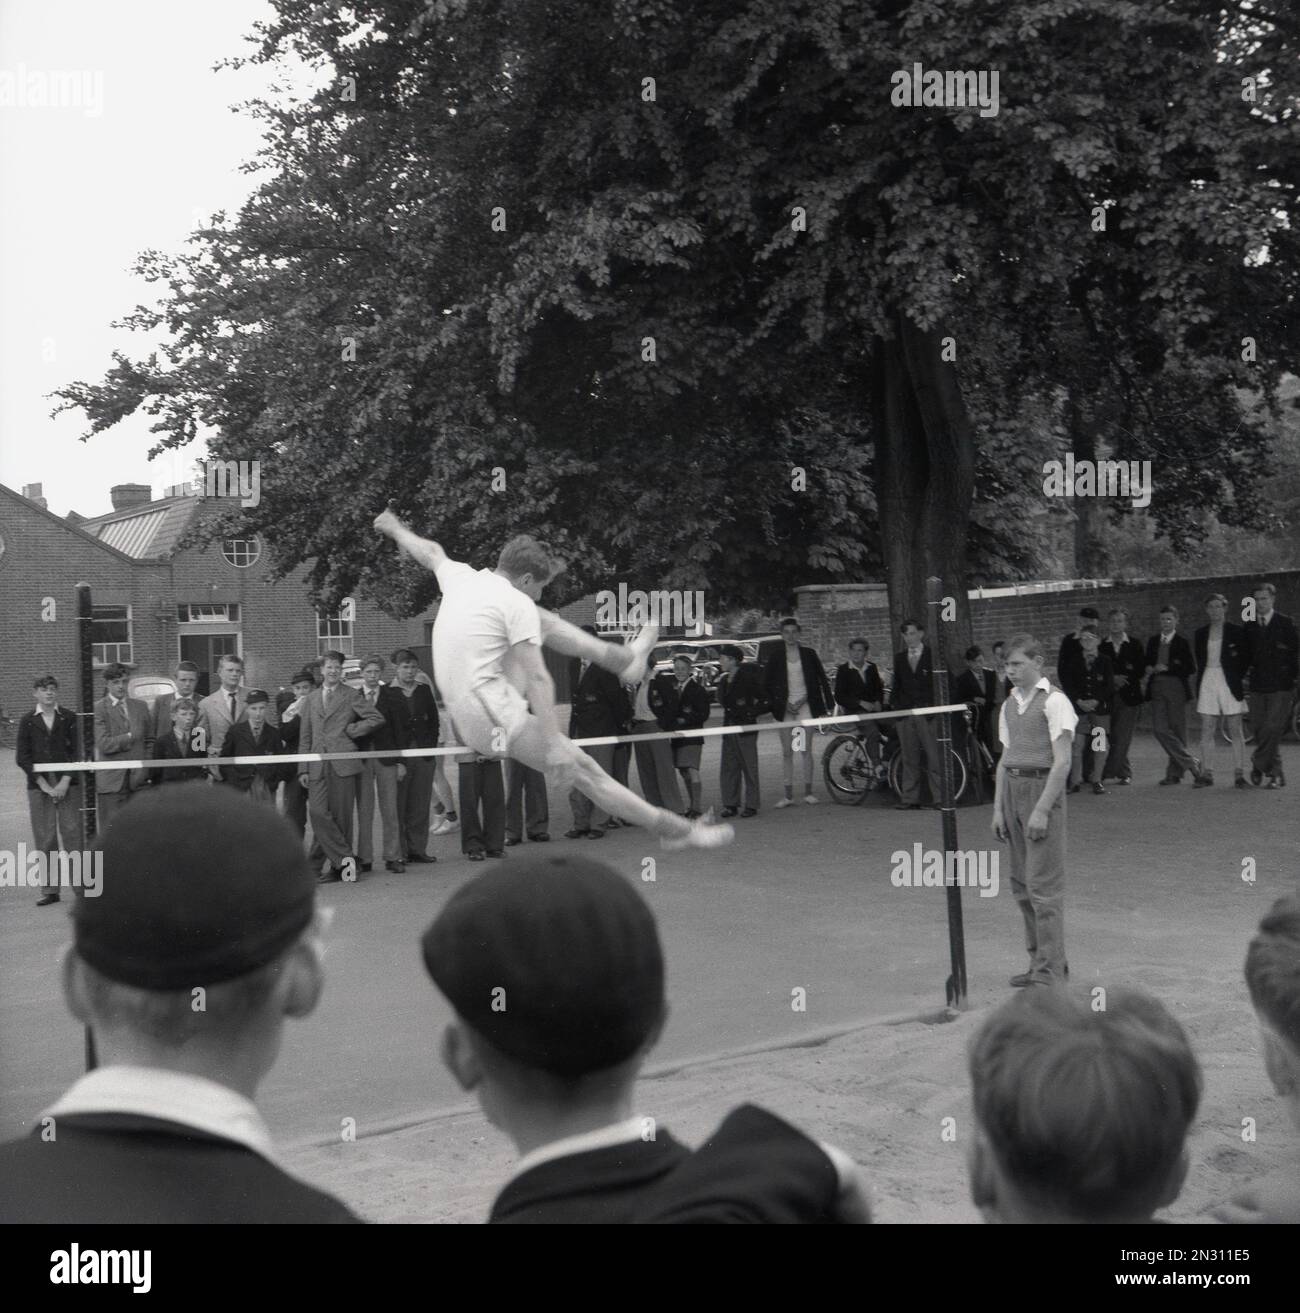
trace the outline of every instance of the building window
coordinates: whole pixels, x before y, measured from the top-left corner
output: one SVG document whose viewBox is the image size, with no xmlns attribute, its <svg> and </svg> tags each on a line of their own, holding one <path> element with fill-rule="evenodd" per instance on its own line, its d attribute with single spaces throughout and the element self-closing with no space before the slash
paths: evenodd
<svg viewBox="0 0 1300 1313">
<path fill-rule="evenodd" d="M 329 650 L 337 650 L 348 656 L 354 655 L 354 634 L 355 606 L 352 598 L 344 598 L 338 611 L 333 613 L 318 612 L 318 656 Z"/>
<path fill-rule="evenodd" d="M 177 621 L 182 624 L 225 623 L 238 623 L 240 607 L 236 602 L 231 604 L 177 604 Z"/>
<path fill-rule="evenodd" d="M 260 539 L 254 538 L 227 538 L 222 540 L 222 553 L 226 561 L 234 567 L 245 568 L 252 566 L 260 559 L 261 551 Z"/>
<path fill-rule="evenodd" d="M 118 662 L 125 664 L 132 664 L 131 622 L 129 606 L 94 606 L 93 610 L 92 627 L 92 643 L 93 663 L 99 667 Z"/>
</svg>

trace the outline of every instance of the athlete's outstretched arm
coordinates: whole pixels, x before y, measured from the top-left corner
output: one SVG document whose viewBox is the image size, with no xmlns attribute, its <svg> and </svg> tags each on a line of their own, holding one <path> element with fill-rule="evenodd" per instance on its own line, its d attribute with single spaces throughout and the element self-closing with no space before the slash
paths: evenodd
<svg viewBox="0 0 1300 1313">
<path fill-rule="evenodd" d="M 386 508 L 373 522 L 374 528 L 392 538 L 398 547 L 430 571 L 436 573 L 449 558 L 438 542 L 418 536 L 390 509 Z"/>
</svg>

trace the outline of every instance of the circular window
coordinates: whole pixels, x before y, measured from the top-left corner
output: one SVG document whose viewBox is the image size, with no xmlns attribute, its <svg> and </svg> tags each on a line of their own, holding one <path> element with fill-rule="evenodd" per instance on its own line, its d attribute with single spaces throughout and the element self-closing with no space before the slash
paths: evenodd
<svg viewBox="0 0 1300 1313">
<path fill-rule="evenodd" d="M 246 568 L 255 564 L 260 559 L 261 549 L 259 539 L 254 538 L 227 538 L 222 540 L 222 553 L 226 561 L 233 566 L 240 568 Z"/>
</svg>

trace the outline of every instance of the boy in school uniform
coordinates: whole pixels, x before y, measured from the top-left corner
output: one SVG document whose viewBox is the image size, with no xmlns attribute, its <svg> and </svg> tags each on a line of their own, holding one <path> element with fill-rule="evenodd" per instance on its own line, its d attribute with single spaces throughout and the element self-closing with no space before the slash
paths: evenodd
<svg viewBox="0 0 1300 1313">
<path fill-rule="evenodd" d="M 265 691 L 256 689 L 248 691 L 245 701 L 245 716 L 228 730 L 220 753 L 221 757 L 247 757 L 280 754 L 283 750 L 279 729 L 267 721 L 269 697 Z M 223 781 L 256 800 L 274 807 L 276 791 L 287 767 L 280 765 L 265 764 L 248 766 L 238 765 L 221 767 Z"/>
<path fill-rule="evenodd" d="M 25 775 L 34 849 L 45 854 L 46 866 L 37 906 L 46 906 L 60 901 L 56 861 L 58 854 L 80 847 L 80 786 L 70 773 L 59 775 L 32 769 L 38 764 L 79 760 L 76 716 L 58 705 L 58 681 L 50 674 L 34 681 L 36 707 L 21 717 L 16 732 L 16 763 Z"/>
<path fill-rule="evenodd" d="M 192 699 L 179 699 L 172 702 L 169 709 L 169 727 L 154 743 L 153 760 L 172 764 L 154 767 L 149 774 L 153 789 L 184 783 L 203 782 L 210 778 L 204 766 L 208 756 L 206 746 L 200 747 L 201 738 L 195 733 L 198 714 L 197 704 Z"/>
<path fill-rule="evenodd" d="M 997 764 L 992 826 L 994 835 L 1009 846 L 1012 891 L 1023 916 L 1029 969 L 1010 978 L 1012 988 L 1058 984 L 1069 976 L 1064 943 L 1064 900 L 1066 845 L 1065 790 L 1072 763 L 1072 743 L 1077 717 L 1069 699 L 1043 676 L 1043 650 L 1032 636 L 1020 633 L 1008 641 L 1006 665 L 1013 687 L 1000 712 L 999 735 L 1004 751 Z"/>
</svg>

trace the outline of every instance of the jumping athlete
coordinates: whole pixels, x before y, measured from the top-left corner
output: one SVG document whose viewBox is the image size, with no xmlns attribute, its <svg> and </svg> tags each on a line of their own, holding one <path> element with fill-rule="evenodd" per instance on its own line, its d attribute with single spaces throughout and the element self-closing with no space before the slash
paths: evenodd
<svg viewBox="0 0 1300 1313">
<path fill-rule="evenodd" d="M 627 680 L 641 676 L 658 636 L 658 626 L 648 625 L 626 646 L 604 642 L 536 605 L 546 584 L 563 569 L 542 542 L 523 534 L 504 545 L 495 570 L 479 569 L 451 559 L 437 542 L 419 537 L 389 508 L 375 518 L 374 527 L 394 540 L 398 547 L 435 574 L 443 596 L 433 630 L 434 676 L 463 743 L 483 755 L 511 758 L 544 773 L 553 787 L 578 789 L 608 813 L 658 834 L 665 849 L 720 847 L 732 841 L 734 829 L 707 816 L 693 821 L 648 803 L 610 777 L 557 727 L 553 682 L 540 653 L 543 644 L 559 652 L 591 661 Z"/>
</svg>

